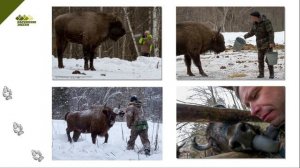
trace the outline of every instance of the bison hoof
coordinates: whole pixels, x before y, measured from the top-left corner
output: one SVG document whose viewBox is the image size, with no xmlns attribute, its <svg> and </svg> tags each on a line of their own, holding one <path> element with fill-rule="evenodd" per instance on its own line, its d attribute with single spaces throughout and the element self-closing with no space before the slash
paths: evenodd
<svg viewBox="0 0 300 168">
<path fill-rule="evenodd" d="M 90 69 L 91 71 L 95 71 L 97 70 L 93 67 L 91 67 Z"/>
<path fill-rule="evenodd" d="M 196 76 L 192 73 L 186 73 L 190 76 Z"/>
<path fill-rule="evenodd" d="M 201 74 L 203 77 L 207 77 L 209 76 L 205 73 L 201 73 Z"/>
<path fill-rule="evenodd" d="M 61 69 L 65 67 L 63 65 L 59 65 L 58 68 Z"/>
</svg>

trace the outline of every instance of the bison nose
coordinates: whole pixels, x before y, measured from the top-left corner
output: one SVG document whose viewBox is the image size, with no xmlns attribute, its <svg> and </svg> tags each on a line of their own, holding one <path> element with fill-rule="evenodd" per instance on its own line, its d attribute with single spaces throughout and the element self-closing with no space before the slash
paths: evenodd
<svg viewBox="0 0 300 168">
<path fill-rule="evenodd" d="M 244 151 L 251 150 L 252 148 L 252 141 L 255 135 L 251 129 L 252 128 L 247 125 L 249 124 L 243 123 L 239 123 L 234 126 L 235 127 L 233 133 L 229 139 L 229 145 L 232 150 L 237 151 Z"/>
<path fill-rule="evenodd" d="M 232 150 L 234 150 L 241 149 L 242 145 L 237 141 L 233 140 L 232 142 L 231 140 L 229 145 Z"/>
</svg>

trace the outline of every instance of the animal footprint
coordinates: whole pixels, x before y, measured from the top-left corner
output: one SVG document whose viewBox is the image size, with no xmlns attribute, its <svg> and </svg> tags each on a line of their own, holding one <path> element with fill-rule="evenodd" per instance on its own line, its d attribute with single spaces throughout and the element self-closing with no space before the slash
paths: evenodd
<svg viewBox="0 0 300 168">
<path fill-rule="evenodd" d="M 19 136 L 23 134 L 24 133 L 22 125 L 15 122 L 13 124 L 13 131 Z"/>
<path fill-rule="evenodd" d="M 6 86 L 4 86 L 3 91 L 3 96 L 4 96 L 6 100 L 8 100 L 12 99 L 12 93 L 11 89 L 10 89 Z"/>
<path fill-rule="evenodd" d="M 40 162 L 45 158 L 43 157 L 41 152 L 38 150 L 32 150 L 31 152 L 34 160 L 36 160 Z"/>
</svg>

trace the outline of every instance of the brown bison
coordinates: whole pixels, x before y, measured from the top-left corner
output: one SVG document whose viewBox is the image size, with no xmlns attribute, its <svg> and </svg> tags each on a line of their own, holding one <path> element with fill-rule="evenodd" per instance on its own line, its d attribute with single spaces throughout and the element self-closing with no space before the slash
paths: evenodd
<svg viewBox="0 0 300 168">
<path fill-rule="evenodd" d="M 104 143 L 107 143 L 108 137 L 108 130 L 112 127 L 115 122 L 116 116 L 120 115 L 121 116 L 125 115 L 123 114 L 125 113 L 116 108 L 113 110 L 105 105 L 103 106 L 94 106 L 92 110 L 83 112 L 74 112 L 70 113 L 70 112 L 66 113 L 65 118 L 67 122 L 67 126 L 66 131 L 68 139 L 68 140 L 71 144 L 72 140 L 70 134 L 71 132 L 75 132 L 73 134 L 73 141 L 77 142 L 78 139 L 81 133 L 91 133 L 92 140 L 93 144 L 95 144 L 97 135 L 101 137 L 105 136 L 105 140 Z"/>
<path fill-rule="evenodd" d="M 58 60 L 58 68 L 64 68 L 63 61 L 63 53 L 68 43 L 69 42 L 81 44 L 83 45 L 84 63 L 84 70 L 95 70 L 93 63 L 94 56 L 95 50 L 104 40 L 111 39 L 116 41 L 125 34 L 125 30 L 120 20 L 115 15 L 111 14 L 90 12 L 84 12 L 82 13 L 74 13 L 62 14 L 55 18 L 54 23 L 56 39 L 57 54 Z M 90 61 L 90 66 L 88 66 L 88 61 Z"/>
<path fill-rule="evenodd" d="M 220 33 L 220 29 L 217 31 L 213 31 L 204 25 L 200 23 L 192 22 L 186 22 L 182 23 L 178 23 L 176 26 L 176 55 L 184 55 L 185 63 L 187 67 L 187 73 L 190 77 L 195 75 L 191 72 L 191 59 L 194 63 L 198 68 L 200 73 L 203 77 L 208 75 L 203 71 L 200 59 L 200 55 L 208 51 L 213 51 L 217 53 L 223 52 L 226 49 L 223 35 Z"/>
<path fill-rule="evenodd" d="M 206 130 L 206 138 L 208 143 L 204 145 L 199 145 L 196 141 L 196 136 L 193 140 L 192 146 L 196 149 L 201 151 L 210 149 L 209 152 L 209 156 L 233 151 L 242 152 L 250 152 L 257 151 L 269 153 L 274 153 L 278 152 L 279 142 L 271 139 L 263 135 L 259 127 L 246 123 L 241 122 L 237 123 L 226 123 L 216 122 L 214 123 L 209 123 L 209 124 Z"/>
</svg>

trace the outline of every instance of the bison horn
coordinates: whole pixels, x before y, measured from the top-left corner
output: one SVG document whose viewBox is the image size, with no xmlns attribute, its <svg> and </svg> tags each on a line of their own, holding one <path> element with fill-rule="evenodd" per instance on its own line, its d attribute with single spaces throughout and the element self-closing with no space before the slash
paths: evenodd
<svg viewBox="0 0 300 168">
<path fill-rule="evenodd" d="M 178 148 L 176 149 L 180 150 L 186 143 L 185 141 L 182 145 L 178 146 Z"/>
<path fill-rule="evenodd" d="M 107 103 L 105 103 L 103 107 L 106 108 Z"/>
<path fill-rule="evenodd" d="M 114 108 L 113 111 L 115 114 L 119 114 L 119 108 Z"/>
<path fill-rule="evenodd" d="M 194 148 L 200 151 L 206 150 L 210 148 L 211 148 L 211 142 L 208 143 L 204 145 L 198 145 L 196 141 L 196 137 L 194 137 L 192 145 L 193 147 Z"/>
<path fill-rule="evenodd" d="M 253 148 L 257 150 L 266 152 L 271 153 L 275 153 L 279 151 L 280 143 L 279 141 L 275 141 L 265 136 L 261 135 L 256 135 L 253 140 L 252 142 Z"/>
</svg>

